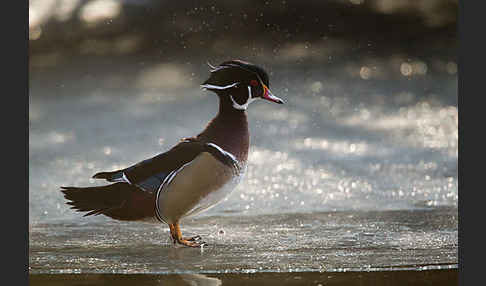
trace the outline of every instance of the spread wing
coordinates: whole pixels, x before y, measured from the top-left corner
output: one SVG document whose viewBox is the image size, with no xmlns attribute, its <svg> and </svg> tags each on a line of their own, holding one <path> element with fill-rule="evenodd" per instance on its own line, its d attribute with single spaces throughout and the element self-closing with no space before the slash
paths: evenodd
<svg viewBox="0 0 486 286">
<path fill-rule="evenodd" d="M 170 175 L 184 165 L 191 161 L 202 152 L 209 152 L 225 164 L 230 166 L 239 172 L 239 164 L 233 155 L 223 150 L 218 146 L 212 143 L 206 143 L 192 139 L 183 141 L 179 143 L 167 152 L 155 156 L 127 168 L 110 172 L 103 172 L 95 174 L 92 178 L 105 179 L 110 182 L 122 182 L 131 184 L 137 186 L 143 190 L 155 194 L 159 188 Z"/>
</svg>

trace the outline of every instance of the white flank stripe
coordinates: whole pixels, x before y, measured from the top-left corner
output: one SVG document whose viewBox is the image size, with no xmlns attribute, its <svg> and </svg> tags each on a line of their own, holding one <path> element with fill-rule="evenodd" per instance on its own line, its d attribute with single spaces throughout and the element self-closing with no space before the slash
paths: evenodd
<svg viewBox="0 0 486 286">
<path fill-rule="evenodd" d="M 160 221 L 165 223 L 160 214 L 159 200 L 160 194 L 164 186 L 168 185 L 177 174 L 177 173 L 185 167 L 193 162 L 193 160 L 181 166 L 179 169 L 175 170 L 168 174 L 168 175 L 160 186 L 157 192 L 156 197 L 156 216 Z"/>
</svg>

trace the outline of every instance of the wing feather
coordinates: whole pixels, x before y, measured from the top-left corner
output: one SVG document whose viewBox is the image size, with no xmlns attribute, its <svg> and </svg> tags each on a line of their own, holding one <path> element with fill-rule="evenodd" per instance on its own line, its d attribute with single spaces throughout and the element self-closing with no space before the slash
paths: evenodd
<svg viewBox="0 0 486 286">
<path fill-rule="evenodd" d="M 213 143 L 205 143 L 191 138 L 181 142 L 166 152 L 140 162 L 127 168 L 110 172 L 101 172 L 94 175 L 92 178 L 105 179 L 111 182 L 123 182 L 135 185 L 148 192 L 155 194 L 164 181 L 170 173 L 180 168 L 185 164 L 191 161 L 202 152 L 208 152 L 239 173 L 239 164 L 234 155 L 225 151 L 217 145 Z"/>
<path fill-rule="evenodd" d="M 146 191 L 152 193 L 156 193 L 158 189 L 165 179 L 172 171 L 176 170 L 185 164 L 191 161 L 202 152 L 207 151 L 208 147 L 206 143 L 192 139 L 188 140 L 184 140 L 166 152 L 140 162 L 127 168 L 118 170 L 111 172 L 101 172 L 94 175 L 93 178 L 101 179 L 105 179 L 111 182 L 126 182 L 137 186 Z"/>
</svg>

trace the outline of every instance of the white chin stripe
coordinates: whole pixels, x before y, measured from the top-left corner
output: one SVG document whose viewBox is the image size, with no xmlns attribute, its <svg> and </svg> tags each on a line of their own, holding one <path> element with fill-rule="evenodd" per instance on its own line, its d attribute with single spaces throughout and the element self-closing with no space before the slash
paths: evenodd
<svg viewBox="0 0 486 286">
<path fill-rule="evenodd" d="M 248 98 L 246 103 L 242 105 L 238 104 L 233 98 L 230 94 L 230 99 L 231 99 L 233 103 L 233 107 L 236 109 L 241 110 L 245 110 L 248 108 L 249 104 L 259 98 L 253 98 L 252 95 L 251 88 L 252 87 L 248 86 Z"/>
<path fill-rule="evenodd" d="M 235 83 L 225 86 L 219 86 L 208 84 L 201 85 L 201 88 L 210 89 L 222 90 L 231 88 L 236 86 L 240 83 L 239 82 L 235 82 Z"/>
</svg>

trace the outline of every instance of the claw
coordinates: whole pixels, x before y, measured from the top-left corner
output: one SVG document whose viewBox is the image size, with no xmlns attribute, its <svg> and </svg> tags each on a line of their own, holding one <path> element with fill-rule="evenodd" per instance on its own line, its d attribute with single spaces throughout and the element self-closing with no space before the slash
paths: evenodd
<svg viewBox="0 0 486 286">
<path fill-rule="evenodd" d="M 207 246 L 207 242 L 199 241 L 202 239 L 201 236 L 197 235 L 192 237 L 182 237 L 179 224 L 175 223 L 176 224 L 169 224 L 170 231 L 172 240 L 174 244 L 178 244 L 190 247 L 200 247 Z"/>
<path fill-rule="evenodd" d="M 185 238 L 183 238 L 183 240 L 192 241 L 197 241 L 202 239 L 201 236 L 197 235 L 196 236 Z"/>
<path fill-rule="evenodd" d="M 203 242 L 190 241 L 186 240 L 182 240 L 177 242 L 179 243 L 179 244 L 190 247 L 200 247 L 207 246 L 207 243 L 202 241 Z"/>
</svg>

